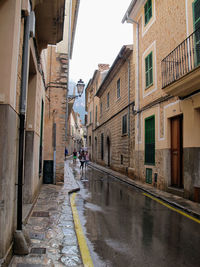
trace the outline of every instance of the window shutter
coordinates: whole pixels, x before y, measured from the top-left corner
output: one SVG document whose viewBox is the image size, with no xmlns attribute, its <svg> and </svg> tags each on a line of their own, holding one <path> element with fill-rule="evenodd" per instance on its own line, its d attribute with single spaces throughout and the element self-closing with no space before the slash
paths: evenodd
<svg viewBox="0 0 200 267">
<path fill-rule="evenodd" d="M 193 2 L 193 17 L 194 31 L 196 31 L 194 35 L 194 50 L 195 62 L 195 66 L 198 66 L 200 63 L 200 0 L 197 0 Z"/>
<path fill-rule="evenodd" d="M 149 56 L 149 84 L 152 84 L 153 82 L 153 65 L 152 52 L 151 53 Z"/>
<path fill-rule="evenodd" d="M 197 0 L 193 2 L 193 16 L 194 30 L 197 30 L 200 26 L 200 0 Z"/>
<path fill-rule="evenodd" d="M 153 53 L 151 52 L 145 59 L 145 73 L 146 83 L 146 87 L 150 86 L 153 82 Z"/>
<path fill-rule="evenodd" d="M 155 117 L 153 116 L 151 117 L 146 119 L 145 122 L 145 163 L 148 164 L 154 164 L 155 162 Z"/>
<path fill-rule="evenodd" d="M 145 20 L 145 24 L 147 24 L 152 16 L 152 0 L 147 0 L 147 1 L 144 7 Z"/>
</svg>

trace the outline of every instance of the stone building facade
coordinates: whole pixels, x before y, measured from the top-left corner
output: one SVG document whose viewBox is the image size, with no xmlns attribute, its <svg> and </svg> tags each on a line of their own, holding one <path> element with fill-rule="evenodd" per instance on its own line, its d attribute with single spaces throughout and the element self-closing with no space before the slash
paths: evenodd
<svg viewBox="0 0 200 267">
<path fill-rule="evenodd" d="M 44 144 L 45 148 L 44 153 L 44 168 L 50 164 L 55 167 L 55 176 L 50 179 L 56 182 L 63 181 L 64 177 L 64 153 L 66 141 L 65 134 L 66 102 L 68 78 L 68 55 L 63 53 L 58 53 L 56 50 L 56 46 L 49 46 L 47 50 L 47 72 L 48 76 L 47 85 L 46 95 L 45 118 L 45 137 Z"/>
<path fill-rule="evenodd" d="M 0 168 L 0 266 L 7 266 L 13 251 L 14 232 L 22 230 L 24 214 L 23 211 L 24 205 L 33 203 L 39 192 L 43 179 L 44 139 L 44 116 L 46 104 L 47 68 L 47 53 L 46 49 L 48 44 L 55 45 L 63 39 L 63 30 L 65 18 L 64 14 L 65 0 L 45 1 L 31 0 L 20 0 L 16 1 L 10 0 L 1 0 L 0 5 L 0 77 L 1 82 L 0 91 L 0 149 L 1 153 Z"/>
<path fill-rule="evenodd" d="M 67 99 L 68 95 L 69 66 L 69 62 L 72 57 L 74 37 L 75 34 L 77 17 L 79 6 L 79 0 L 69 1 L 71 0 L 65 0 L 65 16 L 63 37 L 63 41 L 59 42 L 56 46 L 49 45 L 47 49 L 47 80 L 46 97 L 45 122 L 46 126 L 45 128 L 44 159 L 44 170 L 45 182 L 50 183 L 64 182 L 64 158 L 65 146 L 70 152 L 72 144 L 70 136 L 70 116 L 74 102 L 74 99 L 71 100 Z"/>
<path fill-rule="evenodd" d="M 109 68 L 109 64 L 99 64 L 98 66 L 98 70 L 95 70 L 93 76 L 88 83 L 86 88 L 85 91 L 85 99 L 86 99 L 85 103 L 87 115 L 87 120 L 86 124 L 87 132 L 87 147 L 90 159 L 95 161 L 97 160 L 96 153 L 93 153 L 96 145 L 95 142 L 96 142 L 94 139 L 93 130 L 97 127 L 99 123 L 100 109 L 99 103 L 99 99 L 96 95 L 98 89 L 102 81 L 107 73 Z"/>
<path fill-rule="evenodd" d="M 93 133 L 94 148 L 95 158 L 98 163 L 102 165 L 111 167 L 113 169 L 128 174 L 131 178 L 133 175 L 135 166 L 134 157 L 134 130 L 135 126 L 133 110 L 135 101 L 134 90 L 134 68 L 132 55 L 133 49 L 132 44 L 123 46 L 110 69 L 97 90 L 96 95 L 99 99 L 99 113 L 98 122 L 95 126 Z"/>
<path fill-rule="evenodd" d="M 154 0 L 140 1 L 134 0 L 129 6 L 123 20 L 133 24 L 133 36 L 135 47 L 133 55 L 133 60 L 135 67 L 135 95 L 136 101 L 135 105 L 136 113 L 135 130 L 135 141 L 136 161 L 135 176 L 142 181 L 158 187 L 159 189 L 168 191 L 196 201 L 200 201 L 200 126 L 200 112 L 199 73 L 200 69 L 199 62 L 199 40 L 200 14 L 199 10 L 200 0 L 182 0 L 178 1 L 172 0 L 168 1 Z"/>
</svg>

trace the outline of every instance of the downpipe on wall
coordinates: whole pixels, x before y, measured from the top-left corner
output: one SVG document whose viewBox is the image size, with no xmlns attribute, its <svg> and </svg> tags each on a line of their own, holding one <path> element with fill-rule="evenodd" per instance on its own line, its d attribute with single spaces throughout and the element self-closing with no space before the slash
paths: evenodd
<svg viewBox="0 0 200 267">
<path fill-rule="evenodd" d="M 139 82 L 139 23 L 136 21 L 130 18 L 127 13 L 125 18 L 122 21 L 123 24 L 126 20 L 127 23 L 135 24 L 136 26 L 136 49 L 137 53 L 136 58 L 136 67 L 137 65 L 136 74 L 136 99 L 137 107 L 136 105 L 137 121 L 137 135 L 138 155 L 137 154 L 138 158 L 137 160 L 138 166 L 137 165 L 138 173 L 138 178 L 139 176 L 139 140 L 140 122 L 140 115 L 139 111 L 140 107 L 140 99 Z"/>
<path fill-rule="evenodd" d="M 25 255 L 29 253 L 28 245 L 29 241 L 27 235 L 23 231 L 22 226 L 22 221 L 23 199 L 23 188 L 24 166 L 24 155 L 25 145 L 24 147 L 25 141 L 25 128 L 26 114 L 27 92 L 28 82 L 29 60 L 29 48 L 30 26 L 30 15 L 24 17 L 24 39 L 23 43 L 22 66 L 22 78 L 21 83 L 20 106 L 20 111 L 19 118 L 20 122 L 19 133 L 19 141 L 18 164 L 18 173 L 17 196 L 17 229 L 14 235 L 14 253 L 18 255 Z"/>
</svg>

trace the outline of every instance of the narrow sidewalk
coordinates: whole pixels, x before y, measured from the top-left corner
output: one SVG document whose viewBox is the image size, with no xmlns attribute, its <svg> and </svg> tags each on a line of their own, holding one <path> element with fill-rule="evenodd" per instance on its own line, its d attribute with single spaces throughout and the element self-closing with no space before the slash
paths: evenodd
<svg viewBox="0 0 200 267">
<path fill-rule="evenodd" d="M 39 196 L 32 210 L 25 226 L 25 230 L 31 239 L 30 252 L 27 256 L 13 256 L 12 260 L 9 266 L 14 267 L 40 267 L 45 266 L 54 267 L 70 266 L 81 267 L 83 266 L 75 231 L 73 218 L 70 204 L 69 193 L 80 189 L 74 178 L 73 171 L 71 167 L 71 160 L 69 159 L 65 161 L 65 179 L 63 185 L 43 184 Z"/>
<path fill-rule="evenodd" d="M 162 191 L 158 189 L 147 184 L 145 184 L 139 181 L 130 179 L 129 177 L 113 170 L 109 168 L 107 168 L 92 162 L 90 162 L 89 165 L 91 167 L 97 169 L 106 173 L 124 182 L 136 187 L 149 194 L 157 198 L 166 202 L 171 205 L 180 209 L 199 219 L 200 219 L 200 203 L 197 203 L 192 201 L 175 195 L 167 192 Z"/>
</svg>

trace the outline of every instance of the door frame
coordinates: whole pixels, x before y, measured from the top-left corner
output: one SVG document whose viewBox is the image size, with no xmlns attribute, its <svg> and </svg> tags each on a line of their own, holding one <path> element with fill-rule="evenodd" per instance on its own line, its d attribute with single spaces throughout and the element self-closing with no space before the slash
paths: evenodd
<svg viewBox="0 0 200 267">
<path fill-rule="evenodd" d="M 179 188 L 183 188 L 184 185 L 183 180 L 183 115 L 177 115 L 179 116 L 172 117 L 170 120 L 171 127 L 170 131 L 171 139 L 171 143 L 170 147 L 171 153 L 171 186 Z M 176 138 L 175 142 L 176 142 L 175 146 L 173 148 L 173 141 L 172 143 L 173 138 Z M 177 131 L 175 136 L 174 131 L 174 130 Z M 176 175 L 176 177 L 174 177 L 174 172 Z M 177 129 L 176 129 L 172 127 L 177 127 Z"/>
</svg>

